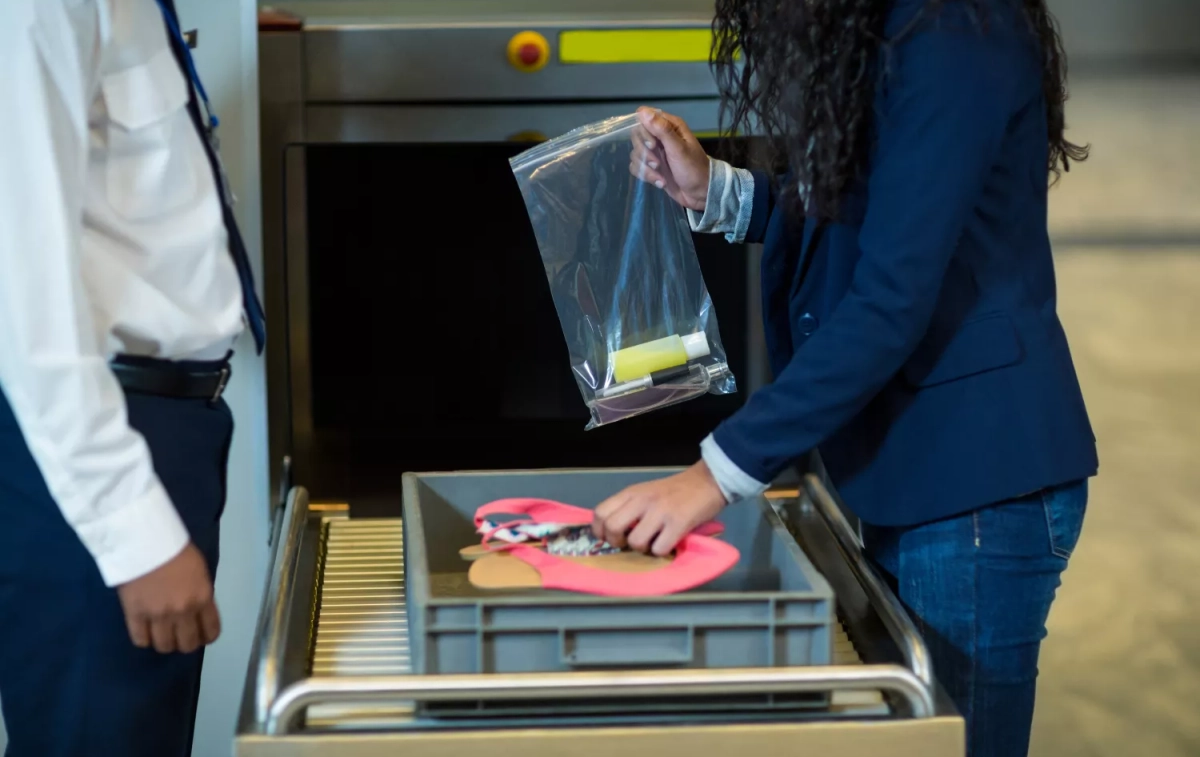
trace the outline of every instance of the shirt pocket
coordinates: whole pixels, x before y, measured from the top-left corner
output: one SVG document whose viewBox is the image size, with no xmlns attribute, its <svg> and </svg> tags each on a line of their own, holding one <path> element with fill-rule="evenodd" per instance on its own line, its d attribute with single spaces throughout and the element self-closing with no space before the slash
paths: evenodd
<svg viewBox="0 0 1200 757">
<path fill-rule="evenodd" d="M 918 388 L 926 388 L 1015 364 L 1023 359 L 1023 350 L 1016 329 L 1006 313 L 993 313 L 968 320 L 949 333 L 933 331 L 922 342 L 900 371 L 908 385 Z"/>
<path fill-rule="evenodd" d="M 118 214 L 131 221 L 144 221 L 162 217 L 195 201 L 198 185 L 194 155 L 187 147 L 187 140 L 196 138 L 194 125 L 187 111 L 188 86 L 169 48 L 163 48 L 144 62 L 103 76 L 101 88 L 107 112 L 107 158 L 105 168 L 105 189 L 109 203 Z"/>
</svg>

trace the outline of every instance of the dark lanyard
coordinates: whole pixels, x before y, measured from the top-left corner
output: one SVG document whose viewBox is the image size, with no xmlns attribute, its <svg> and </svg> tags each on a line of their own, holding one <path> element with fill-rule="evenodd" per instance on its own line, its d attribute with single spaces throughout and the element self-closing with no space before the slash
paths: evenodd
<svg viewBox="0 0 1200 757">
<path fill-rule="evenodd" d="M 178 24 L 176 17 L 167 9 L 162 0 L 156 0 L 169 29 L 182 50 L 189 78 L 197 93 L 203 105 L 208 122 L 208 129 L 211 139 L 216 139 L 216 132 L 220 122 L 212 107 L 206 91 L 196 69 L 188 44 Z"/>
<path fill-rule="evenodd" d="M 211 146 L 218 167 L 220 190 L 224 196 L 228 205 L 232 206 L 237 200 L 233 194 L 220 155 L 217 131 L 220 123 L 198 73 L 188 44 L 180 28 L 176 17 L 166 6 L 162 0 L 156 0 L 169 30 L 183 54 L 183 58 L 191 84 L 198 96 L 207 119 L 207 126 L 203 130 Z"/>
</svg>

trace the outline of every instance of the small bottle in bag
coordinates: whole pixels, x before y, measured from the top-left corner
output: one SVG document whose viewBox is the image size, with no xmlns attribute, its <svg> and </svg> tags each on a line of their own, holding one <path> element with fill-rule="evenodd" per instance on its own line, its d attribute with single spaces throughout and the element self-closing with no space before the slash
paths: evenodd
<svg viewBox="0 0 1200 757">
<path fill-rule="evenodd" d="M 637 115 L 630 114 L 582 127 L 513 157 L 510 163 L 525 202 L 570 356 L 572 369 L 591 418 L 588 429 L 712 393 L 727 394 L 737 390 L 719 334 L 716 314 L 702 275 L 684 210 L 664 193 L 632 176 L 628 170 Z"/>
</svg>

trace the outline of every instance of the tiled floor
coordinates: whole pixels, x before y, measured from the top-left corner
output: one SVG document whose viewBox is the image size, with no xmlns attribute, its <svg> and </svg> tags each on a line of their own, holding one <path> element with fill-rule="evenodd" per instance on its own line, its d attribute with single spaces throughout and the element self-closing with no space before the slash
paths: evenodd
<svg viewBox="0 0 1200 757">
<path fill-rule="evenodd" d="M 1124 241 L 1108 247 L 1058 245 L 1060 312 L 1067 327 L 1101 449 L 1101 475 L 1095 480 L 1084 534 L 1051 617 L 1049 637 L 1044 647 L 1032 757 L 1195 757 L 1200 754 L 1200 78 L 1132 79 L 1113 81 L 1077 81 L 1070 118 L 1076 138 L 1094 143 L 1094 159 L 1066 177 L 1054 196 L 1053 228 L 1061 238 Z"/>
</svg>

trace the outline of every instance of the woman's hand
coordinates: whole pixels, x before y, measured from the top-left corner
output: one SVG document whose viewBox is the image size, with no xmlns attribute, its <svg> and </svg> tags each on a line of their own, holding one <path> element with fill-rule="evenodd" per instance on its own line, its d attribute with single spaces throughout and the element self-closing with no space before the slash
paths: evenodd
<svg viewBox="0 0 1200 757">
<path fill-rule="evenodd" d="M 633 130 L 633 145 L 630 168 L 631 174 L 662 189 L 675 201 L 684 207 L 697 212 L 703 212 L 706 206 L 710 170 L 708 156 L 683 120 L 660 110 L 643 107 L 638 109 L 639 123 Z"/>
<path fill-rule="evenodd" d="M 682 538 L 699 526 L 716 518 L 727 502 L 705 463 L 699 462 L 683 472 L 660 480 L 634 485 L 601 503 L 596 509 L 592 528 L 595 535 L 613 545 L 664 556 L 671 553 Z"/>
</svg>

